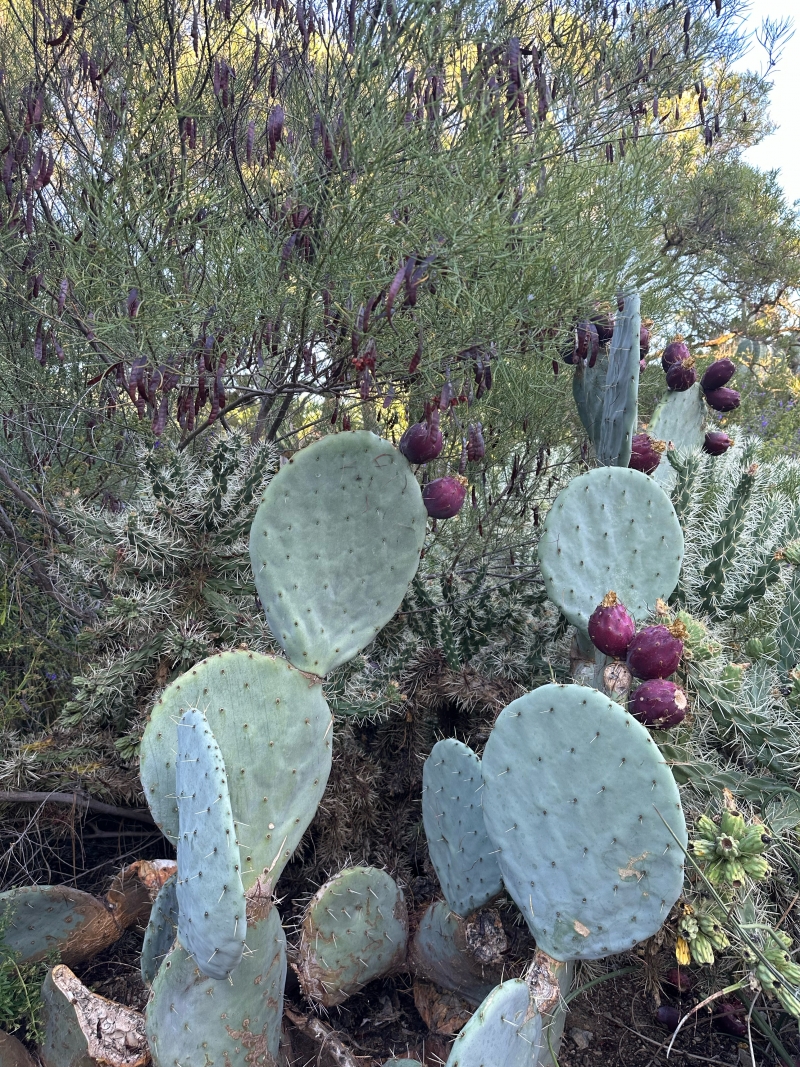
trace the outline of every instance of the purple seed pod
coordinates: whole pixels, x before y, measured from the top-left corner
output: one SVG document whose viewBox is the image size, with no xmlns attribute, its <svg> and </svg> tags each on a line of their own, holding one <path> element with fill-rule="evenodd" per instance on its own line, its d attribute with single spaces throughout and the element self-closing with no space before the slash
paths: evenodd
<svg viewBox="0 0 800 1067">
<path fill-rule="evenodd" d="M 591 366 L 593 366 L 599 352 L 599 337 L 598 330 L 594 323 L 585 321 L 578 324 L 575 334 L 575 349 L 573 361 L 575 363 L 588 358 Z"/>
<path fill-rule="evenodd" d="M 600 344 L 606 344 L 611 340 L 614 330 L 614 317 L 610 313 L 597 310 L 591 317 L 591 321 L 595 326 L 597 331 Z"/>
<path fill-rule="evenodd" d="M 661 456 L 665 450 L 666 446 L 665 442 L 652 439 L 645 433 L 641 433 L 633 435 L 631 450 L 631 456 L 628 467 L 649 475 L 657 468 L 661 460 Z"/>
<path fill-rule="evenodd" d="M 721 455 L 726 451 L 734 444 L 734 440 L 726 433 L 722 431 L 710 431 L 705 434 L 703 446 L 703 451 L 710 455 L 715 456 Z"/>
<path fill-rule="evenodd" d="M 736 365 L 732 360 L 726 358 L 717 360 L 707 368 L 701 379 L 701 387 L 704 392 L 712 391 L 726 385 L 736 372 Z"/>
<path fill-rule="evenodd" d="M 684 391 L 689 389 L 697 380 L 697 374 L 691 358 L 685 361 L 676 363 L 671 366 L 667 372 L 666 377 L 667 388 L 673 391 Z"/>
<path fill-rule="evenodd" d="M 680 1012 L 674 1006 L 663 1004 L 657 1009 L 656 1017 L 659 1024 L 672 1031 L 676 1030 L 680 1020 Z"/>
<path fill-rule="evenodd" d="M 485 454 L 485 443 L 482 432 L 482 424 L 479 422 L 475 424 L 470 424 L 468 430 L 467 459 L 471 462 L 475 462 L 484 458 Z"/>
<path fill-rule="evenodd" d="M 423 489 L 423 501 L 429 516 L 435 519 L 444 519 L 452 517 L 458 513 L 462 506 L 466 495 L 467 482 L 465 478 L 457 476 L 447 476 L 428 483 Z"/>
<path fill-rule="evenodd" d="M 721 412 L 728 412 L 737 408 L 740 403 L 740 395 L 738 391 L 725 387 L 721 387 L 705 393 L 705 398 L 709 405 L 714 409 Z"/>
<path fill-rule="evenodd" d="M 678 994 L 684 994 L 690 992 L 693 984 L 692 979 L 689 973 L 679 967 L 675 967 L 666 972 L 664 979 L 664 983 L 677 991 Z"/>
<path fill-rule="evenodd" d="M 422 422 L 413 424 L 404 432 L 398 445 L 399 449 L 410 463 L 426 463 L 438 457 L 443 449 L 443 439 L 439 424 L 439 409 L 433 409 Z"/>
<path fill-rule="evenodd" d="M 663 625 L 652 625 L 644 628 L 636 634 L 629 646 L 627 653 L 627 661 L 629 668 L 634 675 L 642 680 L 666 678 L 677 669 L 683 650 L 683 641 Z"/>
<path fill-rule="evenodd" d="M 642 325 L 640 329 L 640 359 L 644 359 L 648 354 L 650 346 L 650 330 L 646 325 Z"/>
<path fill-rule="evenodd" d="M 635 622 L 614 591 L 609 591 L 592 614 L 588 623 L 588 635 L 597 649 L 606 655 L 620 658 L 624 656 L 635 634 Z"/>
<path fill-rule="evenodd" d="M 690 352 L 688 346 L 684 343 L 682 338 L 677 338 L 666 346 L 662 354 L 662 367 L 667 372 L 671 366 L 684 361 L 690 357 Z"/>
<path fill-rule="evenodd" d="M 712 1021 L 715 1028 L 732 1036 L 742 1038 L 747 1036 L 747 1025 L 743 1006 L 737 1001 L 721 1001 L 714 1005 L 716 1009 L 712 1017 Z"/>
<path fill-rule="evenodd" d="M 646 726 L 662 729 L 667 729 L 679 725 L 685 717 L 687 708 L 687 699 L 683 690 L 670 681 L 656 677 L 644 682 L 632 695 L 629 701 L 629 710 L 633 717 Z"/>
</svg>

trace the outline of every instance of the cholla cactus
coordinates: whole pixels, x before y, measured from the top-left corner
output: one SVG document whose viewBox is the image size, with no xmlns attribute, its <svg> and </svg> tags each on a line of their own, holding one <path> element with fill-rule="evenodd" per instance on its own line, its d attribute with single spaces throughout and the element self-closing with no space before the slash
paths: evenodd
<svg viewBox="0 0 800 1067">
<path fill-rule="evenodd" d="M 761 947 L 761 953 L 768 963 L 761 961 L 752 950 L 748 950 L 747 955 L 748 961 L 752 964 L 755 977 L 768 994 L 778 999 L 785 1010 L 796 1018 L 800 1017 L 800 966 L 792 959 L 793 941 L 784 931 L 769 929 L 764 943 Z"/>
<path fill-rule="evenodd" d="M 763 825 L 756 823 L 748 827 L 742 816 L 726 809 L 722 814 L 718 825 L 707 816 L 700 816 L 695 825 L 699 835 L 692 843 L 692 851 L 700 863 L 704 874 L 713 885 L 728 886 L 737 889 L 744 886 L 748 877 L 757 881 L 763 880 L 770 872 L 770 868 L 763 854 L 771 842 L 771 838 Z"/>
<path fill-rule="evenodd" d="M 92 653 L 92 667 L 73 681 L 77 691 L 62 713 L 67 724 L 112 725 L 122 735 L 117 746 L 127 755 L 136 746 L 138 717 L 146 709 L 154 690 L 214 650 L 243 643 L 262 651 L 272 646 L 269 631 L 257 606 L 246 539 L 258 499 L 275 466 L 275 452 L 269 445 L 248 446 L 242 434 L 233 433 L 217 438 L 203 458 L 167 450 L 164 460 L 151 453 L 140 457 L 139 487 L 130 502 L 115 511 L 78 503 L 62 510 L 62 516 L 74 532 L 74 548 L 62 563 L 58 581 L 80 592 L 97 613 L 97 622 L 81 634 L 80 643 Z"/>
<path fill-rule="evenodd" d="M 701 965 L 705 964 L 712 965 L 715 961 L 715 952 L 721 952 L 730 947 L 730 941 L 724 929 L 725 916 L 723 911 L 704 897 L 692 904 L 684 904 L 682 917 L 678 925 L 679 932 L 676 949 L 676 956 L 680 964 L 687 965 L 691 961 Z"/>
</svg>

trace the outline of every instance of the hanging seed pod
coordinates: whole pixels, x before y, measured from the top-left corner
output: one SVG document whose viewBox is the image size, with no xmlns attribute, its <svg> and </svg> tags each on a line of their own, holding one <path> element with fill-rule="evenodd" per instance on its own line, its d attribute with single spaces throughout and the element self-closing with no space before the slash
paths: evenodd
<svg viewBox="0 0 800 1067">
<path fill-rule="evenodd" d="M 484 458 L 485 454 L 485 443 L 482 431 L 482 424 L 479 422 L 475 424 L 470 424 L 468 430 L 467 459 L 471 462 L 476 462 Z"/>
</svg>

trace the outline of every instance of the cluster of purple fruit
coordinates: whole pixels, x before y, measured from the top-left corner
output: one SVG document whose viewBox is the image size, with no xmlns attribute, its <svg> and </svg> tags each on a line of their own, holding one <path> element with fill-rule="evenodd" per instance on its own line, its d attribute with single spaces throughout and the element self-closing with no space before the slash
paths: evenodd
<svg viewBox="0 0 800 1067">
<path fill-rule="evenodd" d="M 635 621 L 614 592 L 610 591 L 590 617 L 588 625 L 589 637 L 602 654 L 625 660 L 632 675 L 644 681 L 629 698 L 629 709 L 632 715 L 645 725 L 662 729 L 673 727 L 683 721 L 687 708 L 687 698 L 682 689 L 667 678 L 676 671 L 681 659 L 685 629 L 679 621 L 669 627 L 661 624 L 646 626 L 637 632 Z"/>
<path fill-rule="evenodd" d="M 594 366 L 601 346 L 609 343 L 614 335 L 615 321 L 613 314 L 598 310 L 589 319 L 578 322 L 574 328 L 572 340 L 562 352 L 565 364 L 574 365 L 587 361 L 589 368 Z M 643 324 L 640 329 L 640 361 L 644 361 L 650 346 L 650 332 L 648 324 Z"/>
<path fill-rule="evenodd" d="M 740 393 L 727 385 L 736 370 L 735 362 L 727 358 L 717 359 L 708 367 L 700 380 L 700 385 L 706 400 L 711 408 L 724 413 L 736 409 L 740 403 Z M 662 354 L 662 365 L 666 373 L 667 387 L 673 391 L 686 391 L 697 381 L 696 363 L 684 341 L 678 338 L 666 346 Z M 709 455 L 721 455 L 734 443 L 724 431 L 707 432 L 703 448 Z"/>
<path fill-rule="evenodd" d="M 738 1000 L 724 999 L 715 1003 L 711 1022 L 717 1030 L 738 1038 L 746 1037 L 748 1030 L 744 1007 Z M 690 975 L 679 968 L 673 968 L 667 972 L 662 981 L 671 994 L 676 994 L 679 1000 L 691 993 L 693 983 Z M 667 1029 L 673 1031 L 678 1027 L 683 1012 L 671 1004 L 663 1004 L 657 1009 L 656 1020 Z"/>
<path fill-rule="evenodd" d="M 409 426 L 402 436 L 398 446 L 400 451 L 410 463 L 423 464 L 435 459 L 441 454 L 444 442 L 440 426 L 440 411 L 437 403 L 426 404 L 423 420 Z M 460 473 L 454 476 L 447 476 L 428 482 L 423 488 L 423 501 L 430 517 L 437 519 L 451 518 L 459 512 L 465 500 L 468 482 Z M 485 446 L 481 423 L 469 425 L 468 440 L 465 446 L 465 459 L 474 462 L 484 458 Z"/>
</svg>

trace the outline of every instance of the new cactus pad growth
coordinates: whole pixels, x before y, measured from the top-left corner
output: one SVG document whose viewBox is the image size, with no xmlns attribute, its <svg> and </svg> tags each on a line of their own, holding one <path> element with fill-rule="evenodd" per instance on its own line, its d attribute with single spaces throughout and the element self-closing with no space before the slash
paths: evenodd
<svg viewBox="0 0 800 1067">
<path fill-rule="evenodd" d="M 651 439 L 647 433 L 634 434 L 630 460 L 628 466 L 645 474 L 652 474 L 656 469 L 661 461 L 662 456 L 667 444 L 663 441 Z"/>
<path fill-rule="evenodd" d="M 521 979 L 512 979 L 497 986 L 480 1005 L 472 1017 L 456 1037 L 445 1067 L 486 1067 L 501 1064 L 505 1067 L 535 1067 L 542 1044 L 542 1020 L 526 983 Z"/>
<path fill-rule="evenodd" d="M 176 888 L 177 876 L 173 874 L 160 889 L 153 904 L 151 914 L 145 933 L 141 956 L 141 970 L 143 982 L 148 986 L 152 984 L 161 964 L 173 945 L 177 934 L 178 920 L 178 905 Z"/>
<path fill-rule="evenodd" d="M 202 707 L 229 772 L 228 786 L 240 847 L 242 882 L 247 890 L 266 872 L 274 884 L 317 810 L 330 772 L 332 718 L 320 686 L 279 658 L 239 650 L 221 653 L 202 661 L 166 687 L 154 707 L 143 736 L 140 753 L 140 772 L 145 796 L 158 826 L 173 842 L 178 840 L 178 813 L 175 754 L 178 747 L 178 724 L 187 708 Z"/>
<path fill-rule="evenodd" d="M 275 476 L 263 495 L 250 532 L 250 552 L 256 587 L 273 634 L 294 666 L 322 677 L 357 654 L 394 615 L 418 566 L 426 528 L 426 513 L 420 489 L 407 460 L 388 442 L 365 430 L 328 435 L 298 452 Z"/>
<path fill-rule="evenodd" d="M 649 727 L 665 729 L 679 725 L 685 717 L 688 703 L 684 691 L 670 680 L 655 678 L 644 682 L 630 697 L 628 705 L 631 714 L 640 722 Z"/>
<path fill-rule="evenodd" d="M 646 729 L 620 707 L 595 690 L 577 685 L 546 685 L 510 703 L 499 715 L 485 748 L 482 764 L 484 783 L 483 806 L 487 829 L 499 853 L 498 860 L 505 886 L 524 915 L 540 949 L 557 960 L 601 957 L 623 951 L 657 932 L 682 890 L 686 831 L 678 791 L 671 772 Z"/>
<path fill-rule="evenodd" d="M 423 767 L 422 812 L 430 857 L 449 907 L 458 915 L 466 916 L 501 892 L 502 886 L 500 871 L 485 826 L 481 804 L 482 784 L 480 760 L 470 748 L 452 737 L 440 741 L 434 746 Z"/>
<path fill-rule="evenodd" d="M 590 616 L 612 588 L 635 620 L 646 619 L 658 598 L 668 598 L 676 586 L 683 557 L 683 535 L 673 507 L 665 492 L 649 477 L 628 468 L 609 467 L 592 470 L 573 479 L 557 497 L 543 525 L 538 552 L 547 594 L 573 625 L 586 634 Z"/>
<path fill-rule="evenodd" d="M 603 405 L 599 440 L 593 440 L 598 461 L 607 466 L 627 466 L 630 459 L 632 442 L 638 416 L 639 352 L 640 318 L 640 299 L 637 293 L 624 296 L 624 303 L 616 320 L 608 352 L 608 368 L 605 376 Z"/>
<path fill-rule="evenodd" d="M 590 617 L 588 624 L 588 635 L 595 647 L 604 654 L 620 659 L 626 655 L 628 647 L 636 632 L 635 621 L 618 598 L 613 590 L 608 592 Z"/>
<path fill-rule="evenodd" d="M 405 961 L 408 932 L 408 916 L 403 894 L 395 882 L 384 870 L 368 867 L 346 868 L 320 888 L 308 905 L 303 920 L 296 969 L 304 995 L 327 1006 L 339 1004 L 374 978 L 390 973 Z"/>
<path fill-rule="evenodd" d="M 176 779 L 179 831 L 177 845 L 177 863 L 178 938 L 183 947 L 191 954 L 202 973 L 218 980 L 225 979 L 238 965 L 242 957 L 247 930 L 244 889 L 241 874 L 241 858 L 223 758 L 203 713 L 196 709 L 186 709 L 178 726 L 178 747 L 176 757 Z"/>
<path fill-rule="evenodd" d="M 457 475 L 443 477 L 430 482 L 425 485 L 422 495 L 425 508 L 430 517 L 436 519 L 445 519 L 455 516 L 460 510 L 464 502 L 468 483 L 464 477 Z"/>
<path fill-rule="evenodd" d="M 676 623 L 670 628 L 661 624 L 646 627 L 639 631 L 631 642 L 627 654 L 627 664 L 632 673 L 637 677 L 644 680 L 665 678 L 674 673 L 680 662 L 683 651 L 683 640 L 679 634 L 683 633 L 682 624 Z"/>
</svg>

